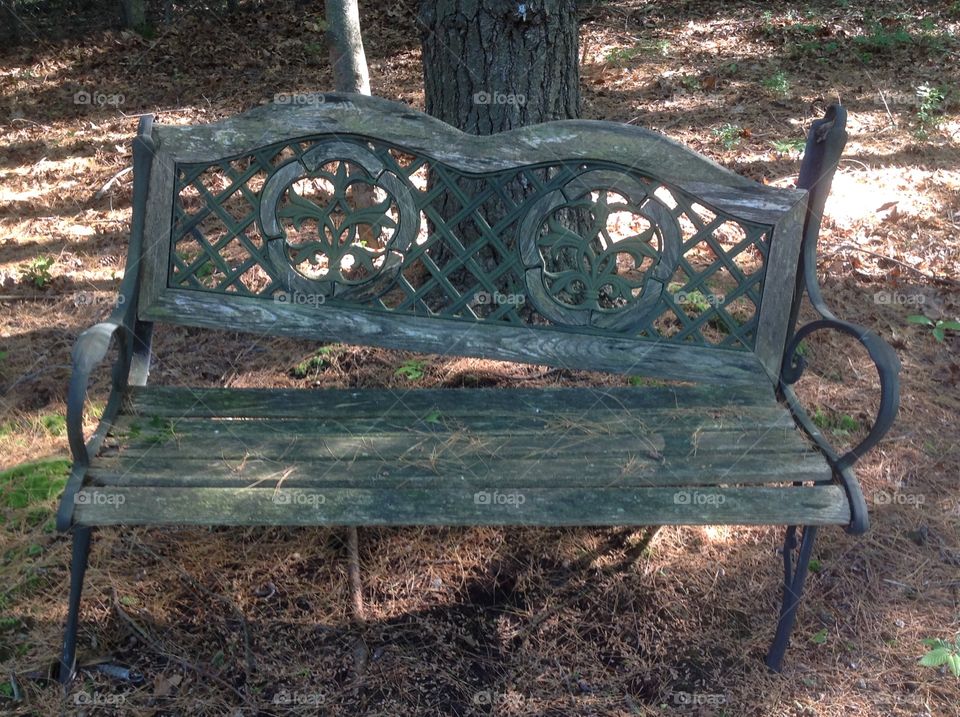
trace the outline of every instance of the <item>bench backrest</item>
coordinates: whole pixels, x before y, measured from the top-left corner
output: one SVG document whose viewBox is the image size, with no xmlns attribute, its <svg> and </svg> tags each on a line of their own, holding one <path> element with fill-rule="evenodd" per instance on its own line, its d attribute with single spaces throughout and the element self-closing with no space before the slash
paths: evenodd
<svg viewBox="0 0 960 717">
<path fill-rule="evenodd" d="M 561 120 L 487 137 L 470 136 L 406 106 L 369 96 L 323 94 L 295 96 L 297 103 L 267 105 L 213 125 L 182 127 L 143 122 L 134 153 L 140 190 L 135 198 L 131 260 L 140 266 L 139 319 L 389 347 L 680 379 L 735 383 L 777 380 L 790 318 L 806 205 L 806 191 L 766 187 L 737 175 L 657 133 L 619 123 Z"/>
</svg>

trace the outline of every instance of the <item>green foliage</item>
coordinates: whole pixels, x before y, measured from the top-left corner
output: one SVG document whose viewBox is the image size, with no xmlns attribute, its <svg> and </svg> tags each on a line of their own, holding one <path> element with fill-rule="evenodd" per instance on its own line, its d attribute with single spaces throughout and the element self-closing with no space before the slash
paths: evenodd
<svg viewBox="0 0 960 717">
<path fill-rule="evenodd" d="M 41 417 L 40 421 L 47 432 L 54 436 L 60 436 L 66 434 L 66 420 L 64 416 L 60 414 L 48 414 Z"/>
<path fill-rule="evenodd" d="M 331 364 L 330 359 L 334 356 L 336 347 L 332 346 L 323 346 L 313 356 L 309 357 L 295 366 L 291 373 L 297 378 L 303 379 L 310 375 L 316 376 L 327 366 Z"/>
<path fill-rule="evenodd" d="M 816 559 L 811 559 L 808 563 L 808 568 L 811 572 L 815 573 L 819 573 L 822 569 L 822 564 L 820 560 Z"/>
<path fill-rule="evenodd" d="M 801 153 L 804 149 L 807 141 L 803 138 L 790 138 L 792 139 L 779 140 L 775 140 L 771 143 L 775 150 L 783 154 L 789 154 L 795 152 Z"/>
<path fill-rule="evenodd" d="M 147 437 L 148 441 L 155 444 L 160 445 L 177 438 L 175 430 L 175 422 L 171 419 L 165 419 L 159 416 L 153 416 L 150 421 L 150 426 L 154 432 Z"/>
<path fill-rule="evenodd" d="M 426 365 L 424 361 L 416 360 L 408 360 L 395 370 L 395 375 L 404 377 L 412 381 L 420 380 L 425 374 L 425 369 Z"/>
<path fill-rule="evenodd" d="M 918 138 L 924 139 L 929 135 L 929 131 L 936 128 L 943 120 L 941 113 L 946 97 L 946 92 L 944 88 L 931 86 L 926 83 L 916 88 L 916 93 L 919 102 L 916 117 L 918 124 L 915 134 Z"/>
<path fill-rule="evenodd" d="M 929 327 L 934 338 L 939 342 L 943 342 L 945 338 L 945 332 L 949 330 L 952 331 L 960 331 L 960 322 L 952 320 L 948 321 L 940 320 L 934 321 L 925 316 L 919 315 L 912 315 L 907 317 L 908 322 L 917 324 Z"/>
<path fill-rule="evenodd" d="M 659 379 L 641 376 L 631 376 L 628 381 L 630 386 L 637 387 L 654 387 L 665 386 L 666 382 L 661 379 Z"/>
<path fill-rule="evenodd" d="M 742 134 L 742 129 L 737 125 L 727 123 L 722 126 L 713 129 L 712 133 L 727 151 L 736 147 L 740 142 Z"/>
<path fill-rule="evenodd" d="M 953 677 L 960 678 L 960 635 L 957 635 L 953 643 L 946 640 L 930 638 L 922 640 L 923 645 L 931 649 L 919 659 L 919 665 L 936 668 L 946 664 Z"/>
<path fill-rule="evenodd" d="M 43 289 L 47 288 L 52 280 L 52 276 L 50 270 L 56 262 L 52 257 L 45 255 L 39 255 L 28 262 L 21 271 L 21 277 L 39 289 Z"/>
<path fill-rule="evenodd" d="M 823 430 L 828 430 L 838 437 L 844 437 L 856 431 L 860 428 L 859 422 L 855 419 L 847 414 L 837 413 L 832 411 L 826 412 L 818 408 L 814 413 L 811 418 L 816 426 Z"/>
<path fill-rule="evenodd" d="M 790 84 L 785 72 L 781 70 L 762 80 L 763 86 L 768 89 L 781 96 L 785 96 L 789 94 Z"/>
<path fill-rule="evenodd" d="M 810 641 L 815 644 L 819 645 L 826 644 L 828 637 L 828 631 L 825 627 L 810 637 Z"/>
<path fill-rule="evenodd" d="M 0 506 L 15 509 L 25 508 L 32 504 L 50 500 L 62 491 L 71 464 L 69 460 L 57 458 L 22 464 L 0 473 Z"/>
</svg>

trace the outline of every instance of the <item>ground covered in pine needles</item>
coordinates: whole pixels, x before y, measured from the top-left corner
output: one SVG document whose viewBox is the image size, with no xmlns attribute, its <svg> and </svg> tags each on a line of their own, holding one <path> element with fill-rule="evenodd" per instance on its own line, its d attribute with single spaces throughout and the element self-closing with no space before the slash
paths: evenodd
<svg viewBox="0 0 960 717">
<path fill-rule="evenodd" d="M 956 715 L 960 682 L 945 670 L 918 665 L 927 638 L 952 639 L 960 630 L 960 453 L 958 435 L 960 333 L 947 330 L 941 340 L 915 316 L 951 321 L 960 315 L 960 165 L 960 6 L 949 2 L 886 3 L 866 11 L 851 3 L 627 2 L 581 5 L 583 117 L 636 123 L 666 133 L 750 178 L 785 187 L 796 181 L 803 132 L 830 102 L 840 98 L 850 111 L 850 139 L 827 209 L 819 271 L 837 314 L 872 328 L 893 344 L 903 363 L 901 416 L 888 438 L 859 464 L 874 527 L 862 539 L 823 529 L 783 675 L 771 675 L 761 663 L 780 608 L 782 530 L 770 528 L 666 528 L 659 531 L 567 529 L 361 529 L 359 544 L 365 623 L 352 621 L 343 529 L 98 530 L 85 585 L 80 641 L 81 675 L 66 696 L 47 675 L 59 649 L 68 585 L 69 541 L 54 531 L 52 517 L 68 464 L 64 414 L 70 347 L 80 331 L 108 314 L 124 266 L 132 187 L 127 168 L 138 113 L 154 112 L 163 123 L 211 122 L 268 101 L 277 93 L 328 89 L 331 83 L 320 6 L 250 5 L 229 16 L 212 9 L 182 14 L 176 25 L 5 48 L 0 56 L 0 457 L 0 711 L 5 714 L 256 715 L 899 715 Z M 348 346 L 321 353 L 313 343 L 159 327 L 152 382 L 197 386 L 390 386 L 399 392 L 427 386 L 622 384 L 624 379 L 477 360 L 425 357 Z M 833 336 L 811 346 L 812 365 L 800 388 L 818 422 L 840 445 L 864 436 L 876 406 L 877 378 L 854 347 Z M 423 108 L 417 26 L 410 6 L 362 4 L 373 93 Z M 143 675 L 136 682 L 97 669 L 98 664 L 121 664 Z M 101 408 L 108 381 L 104 371 L 93 390 Z"/>
</svg>

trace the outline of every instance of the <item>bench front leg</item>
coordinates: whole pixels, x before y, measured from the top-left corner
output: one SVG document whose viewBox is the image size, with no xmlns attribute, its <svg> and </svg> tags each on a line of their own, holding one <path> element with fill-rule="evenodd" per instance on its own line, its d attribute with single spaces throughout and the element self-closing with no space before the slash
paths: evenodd
<svg viewBox="0 0 960 717">
<path fill-rule="evenodd" d="M 765 661 L 768 667 L 774 672 L 779 673 L 792 629 L 795 622 L 796 614 L 801 598 L 817 530 L 816 526 L 806 526 L 802 528 L 802 537 L 796 559 L 794 555 L 797 548 L 797 526 L 788 526 L 783 549 L 784 570 L 783 599 L 776 634 Z"/>
<path fill-rule="evenodd" d="M 77 635 L 79 622 L 79 609 L 83 582 L 87 566 L 92 528 L 79 526 L 73 529 L 73 542 L 71 568 L 71 577 L 67 619 L 64 636 L 62 652 L 58 674 L 59 681 L 63 685 L 67 685 L 72 679 L 75 673 Z"/>
</svg>

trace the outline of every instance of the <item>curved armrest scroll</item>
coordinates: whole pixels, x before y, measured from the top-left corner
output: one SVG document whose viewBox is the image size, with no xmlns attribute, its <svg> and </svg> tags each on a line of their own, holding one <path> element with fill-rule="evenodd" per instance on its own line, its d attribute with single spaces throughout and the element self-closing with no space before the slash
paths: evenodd
<svg viewBox="0 0 960 717">
<path fill-rule="evenodd" d="M 874 423 L 868 434 L 860 443 L 843 455 L 835 458 L 835 468 L 842 470 L 851 466 L 865 453 L 879 442 L 892 425 L 899 406 L 899 380 L 900 362 L 893 348 L 873 333 L 858 325 L 831 317 L 816 320 L 805 325 L 795 333 L 787 348 L 786 357 L 781 373 L 783 384 L 793 384 L 801 377 L 807 362 L 795 352 L 801 341 L 813 332 L 823 329 L 837 330 L 856 339 L 866 348 L 877 369 L 881 386 L 880 406 Z"/>
</svg>

